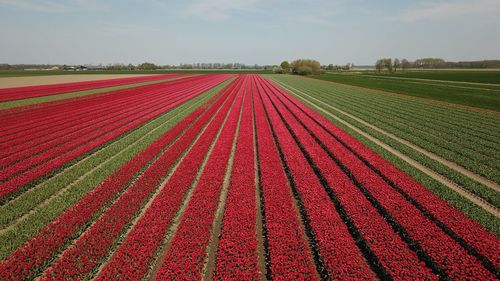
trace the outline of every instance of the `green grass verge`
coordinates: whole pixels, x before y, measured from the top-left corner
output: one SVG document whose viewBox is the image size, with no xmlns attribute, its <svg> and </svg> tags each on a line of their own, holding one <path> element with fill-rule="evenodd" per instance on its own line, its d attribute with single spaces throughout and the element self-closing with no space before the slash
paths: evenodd
<svg viewBox="0 0 500 281">
<path fill-rule="evenodd" d="M 457 104 L 499 111 L 500 111 L 500 89 L 493 90 L 491 89 L 485 89 L 479 86 L 467 85 L 467 87 L 459 86 L 455 84 L 439 83 L 426 83 L 416 82 L 399 79 L 385 79 L 359 74 L 326 73 L 321 75 L 311 76 L 311 78 L 363 87 L 375 89 L 397 93 L 412 96 L 442 101 Z"/>
<path fill-rule="evenodd" d="M 48 102 L 66 99 L 85 96 L 95 94 L 103 93 L 111 91 L 138 87 L 146 85 L 155 84 L 178 79 L 180 78 L 173 78 L 169 79 L 165 79 L 138 83 L 122 85 L 118 86 L 95 89 L 73 92 L 32 98 L 17 100 L 2 102 L 0 102 L 0 110 L 23 106 Z"/>
<path fill-rule="evenodd" d="M 20 246 L 35 235 L 49 223 L 60 215 L 69 207 L 74 204 L 101 182 L 133 157 L 152 143 L 169 129 L 192 112 L 200 105 L 218 92 L 231 81 L 226 81 L 203 94 L 158 117 L 123 137 L 117 141 L 93 154 L 44 182 L 39 186 L 21 195 L 12 202 L 3 206 L 0 210 L 1 223 L 3 227 L 8 225 L 24 214 L 31 212 L 26 218 L 7 231 L 0 235 L 0 260 L 4 259 Z M 106 161 L 110 157 L 116 157 L 94 171 L 85 175 L 82 179 L 68 190 L 64 192 L 40 208 L 34 208 L 60 190 L 78 179 L 94 167 Z"/>
</svg>

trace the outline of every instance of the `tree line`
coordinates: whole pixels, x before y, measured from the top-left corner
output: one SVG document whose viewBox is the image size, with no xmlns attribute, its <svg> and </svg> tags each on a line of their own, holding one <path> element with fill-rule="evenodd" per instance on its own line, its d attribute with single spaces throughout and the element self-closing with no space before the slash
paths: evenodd
<svg viewBox="0 0 500 281">
<path fill-rule="evenodd" d="M 500 60 L 465 61 L 453 62 L 446 61 L 441 58 L 421 58 L 411 62 L 406 59 L 390 58 L 383 58 L 376 61 L 375 65 L 375 69 L 379 72 L 386 71 L 390 72 L 394 72 L 399 69 L 404 70 L 411 68 L 426 69 L 436 69 L 459 68 L 500 68 Z"/>
<path fill-rule="evenodd" d="M 310 59 L 297 59 L 290 63 L 286 60 L 282 62 L 279 66 L 276 66 L 273 70 L 274 73 L 288 74 L 305 75 L 310 75 L 314 74 L 314 75 L 322 73 L 321 65 L 318 61 Z"/>
</svg>

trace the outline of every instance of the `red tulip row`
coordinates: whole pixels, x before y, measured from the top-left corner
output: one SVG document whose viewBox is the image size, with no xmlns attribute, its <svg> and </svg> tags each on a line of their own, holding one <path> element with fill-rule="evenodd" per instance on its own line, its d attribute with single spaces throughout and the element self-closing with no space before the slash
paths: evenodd
<svg viewBox="0 0 500 281">
<path fill-rule="evenodd" d="M 85 279 L 101 262 L 103 258 L 105 258 L 114 242 L 123 231 L 126 226 L 145 203 L 153 191 L 158 187 L 176 161 L 197 136 L 200 131 L 209 120 L 209 116 L 205 116 L 188 129 L 186 132 L 172 147 L 167 150 L 138 178 L 134 182 L 111 206 L 107 208 L 101 217 L 58 259 L 52 267 L 47 270 L 41 280 L 61 280 L 64 278 L 71 279 L 75 278 L 80 279 Z M 221 118 L 212 121 L 216 124 Z"/>
<path fill-rule="evenodd" d="M 231 93 L 236 97 L 236 101 L 230 110 L 226 121 L 216 142 L 197 183 L 182 219 L 174 236 L 170 247 L 166 253 L 165 260 L 158 273 L 157 278 L 160 280 L 199 280 L 203 269 L 207 248 L 214 220 L 215 213 L 218 206 L 223 183 L 226 172 L 228 163 L 238 124 L 241 110 L 246 81 L 244 81 L 244 85 L 236 92 Z"/>
<path fill-rule="evenodd" d="M 227 112 L 231 106 L 235 97 L 233 94 L 219 111 L 197 141 L 179 164 L 177 168 L 152 202 L 150 206 L 132 229 L 123 243 L 117 250 L 98 277 L 98 280 L 128 280 L 133 279 L 137 280 L 141 278 L 146 274 L 154 255 L 161 243 L 172 219 L 182 203 L 185 194 L 191 185 L 203 160 L 225 117 Z M 235 91 L 239 89 L 241 85 L 241 79 L 238 79 L 225 89 L 225 96 L 231 95 Z M 215 106 L 206 112 L 206 118 L 215 113 L 216 108 Z"/>
<path fill-rule="evenodd" d="M 44 96 L 52 95 L 70 92 L 102 88 L 150 81 L 172 78 L 182 76 L 178 74 L 167 74 L 163 75 L 152 75 L 137 77 L 119 78 L 113 79 L 99 80 L 80 82 L 76 82 L 56 84 L 47 85 L 27 86 L 21 87 L 0 89 L 0 102 Z"/>
<path fill-rule="evenodd" d="M 322 116 L 295 100 L 293 102 L 297 105 L 315 120 L 320 123 L 332 134 L 345 144 L 362 159 L 370 164 L 373 169 L 380 171 L 385 180 L 392 183 L 413 199 L 416 205 L 419 205 L 424 212 L 435 221 L 442 225 L 451 235 L 456 236 L 466 244 L 475 249 L 479 254 L 484 256 L 492 262 L 495 267 L 500 267 L 500 244 L 496 236 L 485 229 L 478 223 L 464 215 L 463 213 L 445 202 L 439 197 L 376 153 L 368 149 L 356 139 L 332 124 Z"/>
<path fill-rule="evenodd" d="M 81 155 L 86 153 L 107 142 L 127 132 L 153 118 L 197 95 L 201 94 L 201 92 L 196 92 L 172 103 L 167 105 L 162 105 L 152 111 L 138 118 L 129 120 L 127 118 L 128 123 L 121 124 L 122 126 L 117 128 L 113 131 L 102 133 L 100 131 L 88 136 L 81 138 L 87 142 L 72 150 L 68 151 L 66 146 L 60 146 L 45 153 L 40 154 L 30 159 L 26 159 L 1 171 L 1 179 L 6 180 L 2 185 L 0 192 L 0 200 L 21 188 L 35 179 L 48 173 Z M 19 174 L 30 167 L 40 163 L 43 163 L 23 173 Z"/>
<path fill-rule="evenodd" d="M 234 159 L 234 163 L 230 180 L 218 249 L 214 279 L 217 280 L 258 280 L 257 256 L 256 221 L 256 214 L 257 210 L 255 193 L 256 183 L 255 179 L 254 142 L 253 114 L 252 105 L 255 82 L 255 77 L 251 76 L 250 84 L 246 88 L 247 92 L 245 96 L 243 109 L 235 154 Z"/>
<path fill-rule="evenodd" d="M 110 113 L 101 118 L 97 118 L 87 123 L 81 122 L 79 126 L 51 133 L 45 134 L 45 138 L 34 136 L 27 136 L 16 140 L 21 145 L 13 146 L 9 149 L 3 151 L 0 156 L 4 156 L 0 161 L 0 167 L 6 167 L 12 165 L 4 171 L 13 171 L 7 177 L 26 169 L 43 161 L 54 157 L 81 145 L 92 139 L 130 123 L 131 121 L 145 116 L 149 113 L 153 113 L 159 111 L 163 112 L 165 108 L 172 108 L 168 105 L 186 100 L 196 95 L 196 92 L 185 95 L 180 94 L 164 95 L 160 94 L 160 98 L 155 99 L 151 97 L 150 101 L 145 103 L 140 103 L 137 101 L 132 101 L 118 112 L 118 114 Z M 5 175 L 0 172 L 0 179 Z M 7 153 L 11 154 L 9 156 L 5 155 Z M 17 163 L 23 160 L 23 163 Z M 49 141 L 45 141 L 48 137 Z"/>
<path fill-rule="evenodd" d="M 21 107 L 14 110 L 6 110 L 0 111 L 0 118 L 5 124 L 0 130 L 2 133 L 0 140 L 3 142 L 21 137 L 27 134 L 26 130 L 30 130 L 30 134 L 37 133 L 44 131 L 56 131 L 67 123 L 75 125 L 75 121 L 83 120 L 98 113 L 105 113 L 108 108 L 115 106 L 120 106 L 132 99 L 143 99 L 152 93 L 156 93 L 171 89 L 180 84 L 188 85 L 193 82 L 195 77 L 188 78 L 131 88 L 111 91 L 78 98 L 68 99 L 52 103 L 43 103 L 30 106 Z M 25 114 L 29 114 L 30 118 L 26 121 Z M 178 90 L 183 88 L 177 87 Z M 71 111 L 71 115 L 67 114 Z"/>
<path fill-rule="evenodd" d="M 185 129 L 194 126 L 193 122 L 201 123 L 199 116 L 206 110 L 206 106 L 202 106 L 187 117 L 161 137 L 146 149 L 137 155 L 109 177 L 93 190 L 44 229 L 40 233 L 17 250 L 5 260 L 0 262 L 0 276 L 7 280 L 16 280 L 30 278 L 37 275 L 50 261 L 56 255 L 65 248 L 75 235 L 82 230 L 101 209 L 122 192 L 147 163 L 151 161 L 181 134 L 186 135 Z M 224 98 L 218 95 L 206 104 L 212 104 L 217 100 L 216 106 L 219 106 Z M 185 137 L 185 145 L 189 144 L 189 137 Z M 183 151 L 182 147 L 175 150 L 178 154 Z M 173 146 L 168 149 L 174 151 Z"/>
<path fill-rule="evenodd" d="M 215 78 L 211 77 L 213 79 L 199 79 L 199 81 L 193 81 L 183 80 L 183 85 L 163 84 L 149 90 L 141 89 L 130 90 L 129 93 L 125 93 L 110 95 L 106 100 L 97 98 L 91 103 L 82 103 L 76 100 L 55 108 L 49 111 L 42 108 L 31 110 L 15 118 L 23 120 L 29 119 L 29 123 L 19 124 L 11 130 L 4 131 L 1 140 L 1 156 L 6 156 L 21 150 L 25 147 L 28 147 L 46 142 L 71 133 L 77 132 L 88 127 L 92 128 L 98 125 L 106 124 L 108 119 L 136 111 L 138 107 L 158 103 L 167 96 L 171 96 L 179 98 L 186 94 L 196 91 L 204 89 L 208 86 L 213 85 Z M 43 115 L 39 117 L 33 116 L 40 111 L 43 111 Z M 62 122 L 57 122 L 58 117 Z M 5 121 L 6 120 L 0 117 L 0 120 Z M 47 115 L 52 118 L 46 119 Z M 84 112 L 84 114 L 79 114 L 79 112 Z M 101 105 L 96 108 L 95 105 Z M 25 124 L 26 128 L 22 128 Z"/>
<path fill-rule="evenodd" d="M 262 187 L 266 238 L 265 244 L 267 253 L 268 275 L 280 280 L 309 280 L 318 278 L 313 260 L 310 254 L 307 240 L 302 230 L 286 175 L 282 167 L 279 154 L 266 118 L 260 95 L 254 92 L 254 103 L 258 156 L 260 175 L 260 183 Z"/>
<path fill-rule="evenodd" d="M 265 97 L 266 108 L 269 118 L 277 137 L 276 141 L 280 146 L 287 164 L 293 177 L 293 181 L 308 217 L 312 234 L 313 232 L 317 241 L 318 250 L 325 268 L 324 276 L 328 276 L 342 280 L 348 279 L 365 280 L 373 280 L 375 277 L 369 266 L 351 236 L 348 229 L 326 193 L 317 177 L 298 146 L 294 143 L 294 139 L 281 120 L 279 115 L 273 107 L 269 106 L 268 97 Z M 259 92 L 264 95 L 274 95 L 272 89 L 268 88 L 263 81 L 259 81 Z"/>
<path fill-rule="evenodd" d="M 314 165 L 323 176 L 332 192 L 338 199 L 339 203 L 344 209 L 347 215 L 352 221 L 354 226 L 359 230 L 361 237 L 367 241 L 370 249 L 378 260 L 372 261 L 373 256 L 369 255 L 367 257 L 368 262 L 376 265 L 381 264 L 382 268 L 377 273 L 382 277 L 389 275 L 395 278 L 410 277 L 417 279 L 432 279 L 432 275 L 430 271 L 424 267 L 418 259 L 415 253 L 411 251 L 403 241 L 393 231 L 391 227 L 356 187 L 349 178 L 342 171 L 328 156 L 314 140 L 310 134 L 302 128 L 293 118 L 286 114 L 286 110 L 278 104 L 276 104 L 284 119 L 288 122 L 297 138 L 303 148 L 309 155 Z M 273 106 L 270 100 L 265 100 L 268 109 Z M 271 97 L 277 94 L 273 93 Z"/>
<path fill-rule="evenodd" d="M 297 116 L 296 122 L 293 116 L 283 109 L 283 114 L 290 123 L 295 125 L 297 135 L 308 134 L 307 130 L 301 127 L 298 121 L 302 122 L 309 132 L 313 134 L 328 150 L 331 155 L 339 160 L 350 174 L 358 180 L 358 187 L 367 197 L 371 197 L 372 204 L 383 214 L 386 220 L 391 221 L 391 226 L 401 233 L 412 250 L 417 251 L 421 260 L 425 261 L 426 265 L 432 268 L 434 272 L 442 275 L 446 274 L 452 278 L 463 279 L 473 276 L 483 279 L 489 279 L 494 278 L 494 274 L 486 269 L 477 259 L 427 217 L 417 208 L 406 200 L 404 196 L 394 189 L 381 177 L 366 165 L 354 154 L 311 119 L 297 109 L 293 110 Z M 284 107 L 293 108 L 291 103 L 285 101 Z M 280 92 L 279 88 L 274 88 L 276 92 Z M 311 147 L 307 143 L 305 147 Z M 382 166 L 381 171 L 386 170 Z"/>
</svg>

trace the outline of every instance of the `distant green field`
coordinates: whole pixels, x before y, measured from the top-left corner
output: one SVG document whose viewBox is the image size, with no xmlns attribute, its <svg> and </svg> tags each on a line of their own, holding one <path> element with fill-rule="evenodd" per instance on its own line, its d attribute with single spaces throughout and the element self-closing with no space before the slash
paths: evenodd
<svg viewBox="0 0 500 281">
<path fill-rule="evenodd" d="M 320 75 L 311 77 L 317 79 L 364 87 L 413 96 L 432 99 L 452 103 L 500 111 L 500 85 L 480 84 L 476 84 L 462 83 L 466 80 L 480 80 L 483 74 L 483 80 L 491 82 L 495 80 L 492 75 L 496 73 L 500 77 L 500 72 L 492 71 L 461 71 L 457 71 L 452 74 L 448 71 L 440 72 L 436 71 L 429 74 L 429 72 L 413 74 L 417 72 L 407 72 L 400 74 L 392 74 L 393 77 L 387 74 L 376 74 L 373 72 L 368 72 L 363 74 L 343 73 L 327 73 Z M 439 80 L 453 76 L 456 81 L 447 81 L 419 80 L 410 78 L 406 79 L 403 75 L 414 76 L 423 75 L 429 75 L 434 74 L 434 79 Z M 471 77 L 467 78 L 468 73 Z M 417 78 L 420 79 L 428 79 L 426 78 Z"/>
<path fill-rule="evenodd" d="M 36 70 L 32 71 L 16 70 L 8 70 L 0 71 L 0 77 L 13 77 L 34 76 L 57 75 L 70 75 L 79 74 L 83 75 L 88 74 L 157 74 L 176 73 L 199 74 L 208 74 L 217 73 L 221 74 L 232 73 L 248 74 L 252 73 L 265 74 L 269 74 L 273 72 L 270 70 L 183 70 L 177 69 L 175 70 L 115 70 L 93 71 L 52 71 Z"/>
<path fill-rule="evenodd" d="M 493 71 L 471 70 L 458 70 L 454 71 L 454 70 L 449 71 L 445 70 L 435 70 L 431 71 L 402 71 L 389 74 L 383 73 L 384 74 L 379 74 L 375 72 L 365 72 L 362 74 L 376 75 L 393 77 L 415 78 L 419 79 L 442 80 L 450 81 L 467 82 L 477 83 L 500 84 L 500 71 Z"/>
</svg>

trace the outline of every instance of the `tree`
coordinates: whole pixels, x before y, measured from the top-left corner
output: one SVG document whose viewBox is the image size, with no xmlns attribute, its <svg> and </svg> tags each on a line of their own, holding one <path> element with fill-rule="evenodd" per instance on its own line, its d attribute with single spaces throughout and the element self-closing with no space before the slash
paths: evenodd
<svg viewBox="0 0 500 281">
<path fill-rule="evenodd" d="M 398 58 L 395 58 L 393 62 L 393 65 L 394 71 L 397 71 L 398 68 L 400 68 L 400 62 Z"/>
<path fill-rule="evenodd" d="M 392 59 L 390 58 L 385 58 L 384 60 L 383 58 L 384 63 L 384 67 L 388 69 L 387 70 L 390 72 L 393 72 L 393 68 Z"/>
<path fill-rule="evenodd" d="M 286 61 L 283 61 L 280 65 L 281 68 L 284 73 L 288 73 L 290 69 L 290 65 L 288 61 L 284 60 Z"/>
<path fill-rule="evenodd" d="M 411 67 L 411 63 L 406 59 L 404 57 L 401 61 L 401 66 L 402 70 L 405 70 Z"/>
<path fill-rule="evenodd" d="M 155 64 L 146 62 L 144 63 L 143 63 L 137 66 L 138 69 L 145 70 L 154 70 L 158 68 Z"/>
<path fill-rule="evenodd" d="M 303 66 L 298 66 L 295 71 L 296 74 L 301 75 L 309 75 L 313 74 L 313 71 L 311 67 L 310 66 L 302 65 Z"/>
<path fill-rule="evenodd" d="M 375 67 L 378 73 L 379 71 L 379 74 L 382 70 L 383 66 L 383 61 L 384 60 L 380 59 L 376 61 Z"/>
<path fill-rule="evenodd" d="M 272 69 L 274 71 L 272 72 L 278 74 L 282 74 L 286 73 L 284 69 L 280 66 L 277 66 Z"/>
<path fill-rule="evenodd" d="M 290 64 L 293 75 L 294 74 L 305 75 L 316 74 L 320 74 L 321 72 L 321 65 L 318 61 L 309 59 L 299 59 L 294 61 Z"/>
</svg>

